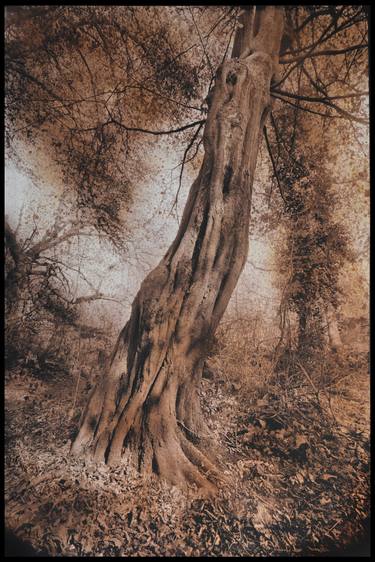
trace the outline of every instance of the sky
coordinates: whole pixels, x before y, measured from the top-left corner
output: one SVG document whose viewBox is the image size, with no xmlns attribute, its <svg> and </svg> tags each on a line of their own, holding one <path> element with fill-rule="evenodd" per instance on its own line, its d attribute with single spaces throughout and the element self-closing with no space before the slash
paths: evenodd
<svg viewBox="0 0 375 562">
<path fill-rule="evenodd" d="M 75 297 L 92 294 L 98 288 L 108 300 L 99 300 L 81 306 L 82 317 L 85 322 L 96 326 L 108 326 L 115 331 L 121 329 L 130 315 L 131 304 L 143 279 L 158 263 L 175 237 L 189 189 L 197 172 L 186 167 L 176 208 L 175 201 L 180 171 L 179 164 L 183 151 L 158 138 L 150 141 L 147 152 L 148 164 L 154 172 L 137 185 L 130 211 L 122 216 L 127 230 L 127 251 L 122 255 L 115 253 L 110 244 L 96 237 L 78 237 L 58 249 L 59 257 L 66 265 L 65 272 L 71 282 Z M 280 295 L 274 281 L 278 277 L 277 268 L 274 262 L 274 242 L 278 234 L 277 230 L 267 235 L 250 236 L 248 260 L 233 294 L 225 316 L 254 318 L 259 312 L 264 322 L 274 330 L 277 324 Z M 47 171 L 45 178 L 37 182 L 8 159 L 5 170 L 5 212 L 13 229 L 20 223 L 19 234 L 23 240 L 30 235 L 36 223 L 42 233 L 53 224 L 55 214 L 59 204 L 62 188 L 53 173 Z M 341 194 L 337 211 L 339 217 L 349 225 L 351 238 L 356 250 L 361 253 L 369 233 L 368 198 L 368 180 L 352 181 L 358 174 L 356 153 L 364 149 L 364 156 L 368 151 L 368 137 L 361 127 L 358 132 L 362 148 L 357 143 L 351 147 L 333 147 L 332 156 L 332 179 Z M 258 166 L 253 188 L 253 197 L 256 202 L 266 187 L 260 181 L 263 171 Z M 368 280 L 369 274 L 368 259 L 365 255 L 358 265 L 364 278 Z M 347 303 L 346 314 L 354 307 L 357 296 L 354 291 Z M 351 197 L 352 189 L 359 189 L 359 197 Z M 352 281 L 349 276 L 345 283 L 349 288 Z M 366 161 L 362 156 L 361 170 Z M 348 158 L 350 148 L 354 158 Z"/>
<path fill-rule="evenodd" d="M 96 237 L 74 239 L 70 244 L 58 249 L 63 251 L 62 261 L 74 269 L 79 269 L 95 288 L 99 288 L 107 296 L 116 300 L 97 301 L 81 307 L 85 320 L 95 325 L 101 324 L 104 319 L 116 329 L 121 329 L 129 316 L 131 304 L 142 281 L 147 274 L 162 258 L 176 234 L 190 185 L 194 179 L 194 175 L 186 171 L 178 198 L 177 213 L 174 206 L 179 174 L 179 154 L 165 143 L 158 142 L 155 146 L 151 156 L 155 162 L 156 173 L 151 181 L 139 185 L 133 199 L 132 210 L 124 219 L 130 234 L 125 255 L 117 255 L 109 245 L 102 242 Z M 46 182 L 40 185 L 35 182 L 12 162 L 8 160 L 5 171 L 5 212 L 12 227 L 16 228 L 20 219 L 19 234 L 23 239 L 30 235 L 36 220 L 42 234 L 52 224 L 59 202 L 59 186 Z M 249 257 L 229 305 L 227 314 L 238 316 L 251 312 L 255 315 L 258 310 L 269 319 L 277 317 L 278 293 L 272 282 L 271 274 L 263 269 L 272 268 L 272 248 L 269 239 L 251 238 L 250 242 Z M 78 296 L 92 294 L 92 289 L 80 277 L 76 271 L 65 269 Z M 254 191 L 260 188 L 255 181 Z"/>
<path fill-rule="evenodd" d="M 122 217 L 127 230 L 127 250 L 124 255 L 116 254 L 108 243 L 95 237 L 79 237 L 64 246 L 63 262 L 77 297 L 92 293 L 93 287 L 100 289 L 110 300 L 96 301 L 81 310 L 90 322 L 98 324 L 106 319 L 118 329 L 122 327 L 130 313 L 130 306 L 143 279 L 162 257 L 175 236 L 189 188 L 195 176 L 191 169 L 186 169 L 176 211 L 174 206 L 183 147 L 178 150 L 157 138 L 149 140 L 145 154 L 146 166 L 152 165 L 155 172 L 137 186 L 133 199 L 131 211 Z M 44 168 L 45 163 L 42 154 L 39 168 L 44 176 L 43 184 L 35 183 L 32 178 L 20 170 L 11 161 L 7 162 L 5 178 L 5 208 L 12 226 L 16 227 L 22 210 L 19 233 L 24 239 L 31 234 L 35 224 L 39 226 L 41 233 L 52 224 L 63 186 L 54 180 L 54 174 Z M 235 290 L 228 309 L 228 314 L 237 315 L 261 312 L 264 318 L 276 320 L 280 295 L 273 282 L 278 273 L 264 270 L 275 270 L 274 257 L 274 238 L 278 233 L 266 236 L 251 237 L 248 261 Z M 367 199 L 363 197 L 355 198 L 350 197 L 351 191 L 359 186 L 365 194 L 366 185 L 353 184 L 352 164 L 346 157 L 347 146 L 336 146 L 334 173 L 339 168 L 340 173 L 334 179 L 342 195 L 340 199 L 340 216 L 349 220 L 351 237 L 356 248 L 360 250 L 368 232 Z M 368 260 L 363 259 L 360 266 L 368 278 Z M 255 199 L 263 188 L 255 179 L 254 192 Z M 360 139 L 368 153 L 368 141 L 360 131 Z M 81 272 L 88 281 L 84 281 L 77 271 Z M 24 154 L 31 152 L 29 146 Z"/>
</svg>

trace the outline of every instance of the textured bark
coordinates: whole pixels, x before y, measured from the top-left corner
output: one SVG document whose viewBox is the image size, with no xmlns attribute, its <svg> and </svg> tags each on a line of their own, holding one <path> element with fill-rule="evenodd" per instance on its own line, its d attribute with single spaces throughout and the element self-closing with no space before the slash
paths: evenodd
<svg viewBox="0 0 375 562">
<path fill-rule="evenodd" d="M 90 398 L 82 418 L 81 428 L 71 448 L 74 453 L 86 452 L 94 458 L 111 464 L 119 461 L 124 447 L 134 452 L 140 469 L 154 472 L 178 485 L 194 484 L 212 493 L 221 475 L 203 450 L 199 436 L 204 427 L 197 393 L 206 349 L 225 310 L 247 258 L 251 195 L 260 134 L 270 108 L 270 83 L 276 71 L 283 24 L 283 9 L 269 6 L 257 14 L 257 35 L 252 38 L 249 12 L 242 16 L 248 34 L 246 50 L 235 41 L 233 57 L 218 69 L 215 85 L 209 99 L 209 110 L 203 138 L 205 154 L 201 170 L 191 188 L 177 236 L 161 262 L 144 280 L 132 306 L 131 317 L 120 335 L 109 366 Z"/>
</svg>

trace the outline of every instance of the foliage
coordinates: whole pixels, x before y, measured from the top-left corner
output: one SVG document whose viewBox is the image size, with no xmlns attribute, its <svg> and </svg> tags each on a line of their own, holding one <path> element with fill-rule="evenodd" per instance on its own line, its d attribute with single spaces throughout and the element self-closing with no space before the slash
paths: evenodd
<svg viewBox="0 0 375 562">
<path fill-rule="evenodd" d="M 57 181 L 76 195 L 78 206 L 83 217 L 118 244 L 123 226 L 121 216 L 129 207 L 134 187 L 147 171 L 143 145 L 139 140 L 140 133 L 179 128 L 181 120 L 202 115 L 202 107 L 193 103 L 203 98 L 202 89 L 207 79 L 207 57 L 197 61 L 197 44 L 184 48 L 192 28 L 180 21 L 178 32 L 172 24 L 183 8 L 115 6 L 61 6 L 27 7 L 7 7 L 6 30 L 6 137 L 9 154 L 25 166 L 24 145 L 36 159 L 39 150 L 42 154 L 44 172 L 52 162 L 56 169 Z M 205 36 L 206 43 L 210 34 L 217 34 L 228 26 L 228 10 L 217 8 L 202 14 L 200 21 L 208 30 Z"/>
<path fill-rule="evenodd" d="M 354 261 L 355 257 L 347 230 L 336 218 L 338 192 L 327 163 L 327 141 L 322 135 L 318 136 L 320 122 L 314 117 L 299 116 L 298 129 L 290 142 L 292 117 L 290 110 L 278 115 L 278 133 L 283 155 L 277 169 L 277 176 L 284 201 L 284 248 L 279 252 L 278 260 L 287 273 L 287 282 L 282 295 L 281 314 L 288 315 L 288 311 L 296 314 L 299 323 L 298 340 L 298 349 L 305 355 L 321 351 L 327 331 L 327 310 L 331 308 L 337 310 L 343 295 L 339 284 L 341 272 L 346 264 Z"/>
<path fill-rule="evenodd" d="M 211 436 L 219 443 L 229 484 L 213 502 L 188 497 L 156 480 L 143 481 L 125 461 L 119 468 L 95 467 L 67 454 L 88 394 L 103 369 L 111 348 L 108 327 L 96 328 L 83 325 L 77 296 L 72 291 L 64 264 L 64 233 L 76 226 L 70 222 L 51 230 L 36 227 L 30 239 L 6 244 L 7 291 L 17 288 L 16 311 L 8 316 L 8 356 L 17 357 L 8 374 L 6 429 L 7 524 L 20 536 L 52 555 L 169 556 L 321 554 L 358 536 L 369 511 L 368 373 L 366 353 L 353 350 L 334 357 L 322 352 L 325 306 L 336 308 L 351 290 L 350 279 L 344 293 L 338 277 L 354 258 L 342 216 L 338 215 L 337 167 L 327 162 L 331 137 L 320 132 L 337 123 L 339 150 L 352 123 L 366 123 L 367 6 L 287 6 L 290 37 L 282 46 L 281 73 L 272 86 L 272 98 L 284 107 L 280 110 L 274 104 L 263 150 L 269 152 L 273 180 L 254 222 L 258 233 L 282 226 L 285 244 L 278 256 L 278 284 L 284 288 L 280 312 L 282 330 L 288 327 L 289 313 L 301 319 L 301 343 L 314 357 L 312 370 L 296 354 L 276 371 L 271 349 L 278 334 L 254 317 L 223 323 L 205 367 L 201 396 Z M 126 232 L 126 218 L 134 191 L 150 170 L 150 144 L 145 140 L 172 131 L 186 145 L 182 165 L 199 152 L 206 104 L 202 102 L 213 79 L 214 70 L 227 54 L 239 9 L 226 7 L 28 6 L 6 8 L 6 46 L 7 146 L 10 156 L 26 167 L 28 150 L 35 174 L 39 168 L 76 201 L 79 232 L 92 227 L 105 234 L 120 249 Z M 22 278 L 10 249 L 20 246 L 26 273 Z M 100 298 L 99 288 L 93 287 L 85 302 Z M 36 252 L 43 239 L 48 245 Z M 259 183 L 267 185 L 262 172 Z"/>
</svg>

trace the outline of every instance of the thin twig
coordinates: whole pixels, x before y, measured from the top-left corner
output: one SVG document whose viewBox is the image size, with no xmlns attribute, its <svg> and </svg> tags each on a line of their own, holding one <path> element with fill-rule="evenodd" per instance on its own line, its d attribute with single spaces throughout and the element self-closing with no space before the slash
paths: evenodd
<svg viewBox="0 0 375 562">
<path fill-rule="evenodd" d="M 286 200 L 283 193 L 281 186 L 281 184 L 277 170 L 276 166 L 271 149 L 267 133 L 267 130 L 266 125 L 263 130 L 266 142 L 267 149 L 270 157 L 274 172 L 277 182 L 280 193 L 285 205 L 287 204 Z"/>
</svg>

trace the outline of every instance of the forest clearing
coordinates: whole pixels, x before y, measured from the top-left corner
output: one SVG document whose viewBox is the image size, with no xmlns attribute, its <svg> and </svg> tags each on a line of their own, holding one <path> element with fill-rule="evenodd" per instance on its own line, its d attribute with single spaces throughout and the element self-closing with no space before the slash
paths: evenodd
<svg viewBox="0 0 375 562">
<path fill-rule="evenodd" d="M 13 556 L 18 548 L 28 555 L 132 557 L 143 556 L 369 556 L 370 494 L 369 249 L 368 6 L 255 6 L 7 6 L 5 14 L 6 153 L 5 280 L 6 285 L 5 464 L 6 556 Z"/>
</svg>

